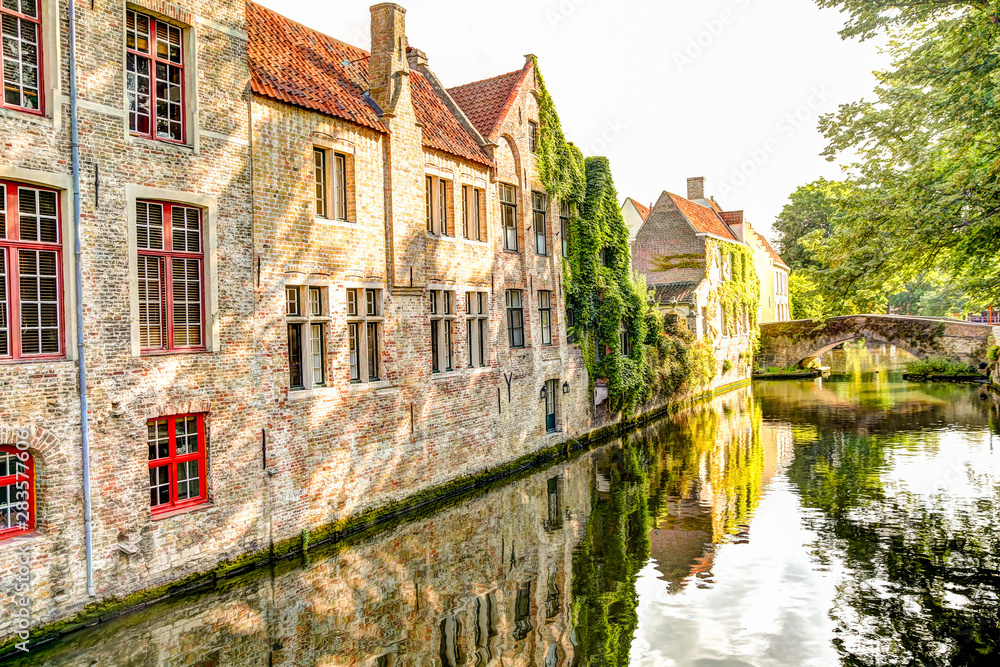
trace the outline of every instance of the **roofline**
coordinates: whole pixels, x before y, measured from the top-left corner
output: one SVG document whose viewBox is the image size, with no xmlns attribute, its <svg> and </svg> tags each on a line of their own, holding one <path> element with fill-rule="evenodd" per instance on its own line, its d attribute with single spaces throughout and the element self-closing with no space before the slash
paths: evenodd
<svg viewBox="0 0 1000 667">
<path fill-rule="evenodd" d="M 727 242 L 732 243 L 738 245 L 742 245 L 747 246 L 748 244 L 734 237 L 729 239 L 724 238 L 712 233 L 708 232 L 696 232 L 696 237 L 710 237 L 718 240 Z"/>
<path fill-rule="evenodd" d="M 443 85 L 435 74 L 425 62 L 417 66 L 417 70 L 427 78 L 434 90 L 445 103 L 445 104 L 452 112 L 463 127 L 482 148 L 489 144 L 489 143 L 474 126 L 460 107 L 454 100 L 448 91 Z"/>
</svg>

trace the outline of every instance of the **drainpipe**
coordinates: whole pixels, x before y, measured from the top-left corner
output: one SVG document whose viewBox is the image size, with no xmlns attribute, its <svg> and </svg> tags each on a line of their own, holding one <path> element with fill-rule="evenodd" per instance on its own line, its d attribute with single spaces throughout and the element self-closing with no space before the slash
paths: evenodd
<svg viewBox="0 0 1000 667">
<path fill-rule="evenodd" d="M 84 335 L 82 272 L 81 215 L 79 141 L 77 102 L 77 90 L 75 28 L 75 0 L 69 0 L 69 61 L 72 163 L 75 247 L 75 273 L 76 329 L 78 361 L 78 375 L 80 403 L 84 506 L 86 563 L 86 582 L 88 596 L 95 597 L 93 577 L 92 526 L 89 448 L 89 430 Z"/>
</svg>

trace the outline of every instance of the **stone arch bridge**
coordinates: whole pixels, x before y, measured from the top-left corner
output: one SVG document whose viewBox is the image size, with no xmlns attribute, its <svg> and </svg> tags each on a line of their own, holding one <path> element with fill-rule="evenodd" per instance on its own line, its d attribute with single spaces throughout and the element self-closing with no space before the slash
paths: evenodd
<svg viewBox="0 0 1000 667">
<path fill-rule="evenodd" d="M 858 339 L 895 345 L 919 358 L 942 357 L 977 366 L 985 360 L 986 352 L 1000 337 L 1000 327 L 971 323 L 953 319 L 916 317 L 889 315 L 856 315 L 829 318 L 823 321 L 803 320 L 762 324 L 759 359 L 763 367 L 780 367 L 803 366 L 841 344 Z"/>
</svg>

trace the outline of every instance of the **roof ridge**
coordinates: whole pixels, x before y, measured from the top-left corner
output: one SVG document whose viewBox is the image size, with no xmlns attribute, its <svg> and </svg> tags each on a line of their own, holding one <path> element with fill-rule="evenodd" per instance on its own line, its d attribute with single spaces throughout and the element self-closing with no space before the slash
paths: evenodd
<svg viewBox="0 0 1000 667">
<path fill-rule="evenodd" d="M 448 91 L 485 83 L 523 72 L 524 68 L 522 67 L 521 69 L 512 71 L 502 74 L 475 81 L 470 82 L 447 88 Z"/>
</svg>

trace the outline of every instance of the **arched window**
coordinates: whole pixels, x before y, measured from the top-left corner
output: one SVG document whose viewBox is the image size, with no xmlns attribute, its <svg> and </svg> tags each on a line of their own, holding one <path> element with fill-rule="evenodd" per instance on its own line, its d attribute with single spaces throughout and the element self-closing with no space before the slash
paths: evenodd
<svg viewBox="0 0 1000 667">
<path fill-rule="evenodd" d="M 0 446 L 0 540 L 33 530 L 34 526 L 35 489 L 34 478 L 34 466 L 31 456 L 13 446 Z"/>
</svg>

